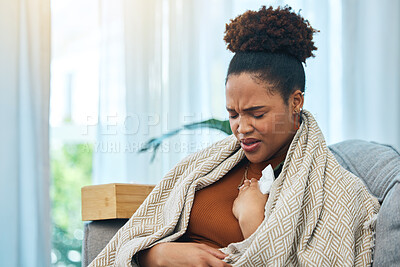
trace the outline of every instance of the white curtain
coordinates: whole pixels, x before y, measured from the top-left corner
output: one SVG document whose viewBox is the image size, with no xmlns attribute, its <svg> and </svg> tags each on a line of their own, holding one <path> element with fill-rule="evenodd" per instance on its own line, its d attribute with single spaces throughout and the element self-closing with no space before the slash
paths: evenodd
<svg viewBox="0 0 400 267">
<path fill-rule="evenodd" d="M 311 25 L 321 31 L 314 36 L 317 48 L 316 57 L 307 61 L 306 74 L 307 78 L 306 89 L 305 107 L 314 114 L 329 144 L 350 139 L 361 139 L 389 144 L 400 148 L 400 78 L 400 1 L 394 0 L 375 1 L 371 0 L 353 0 L 349 1 L 337 0 L 311 1 L 307 0 L 280 1 L 280 4 L 288 4 L 297 10 L 301 10 L 301 14 L 310 21 Z"/>
<path fill-rule="evenodd" d="M 123 4 L 123 0 L 100 0 L 99 10 L 100 24 L 100 53 L 99 106 L 97 132 L 97 136 L 94 146 L 94 160 L 93 177 L 94 183 L 101 184 L 113 182 L 127 182 L 127 168 L 126 153 L 128 153 L 126 145 L 125 129 L 124 125 L 126 116 L 126 109 L 125 100 L 126 96 L 125 75 L 124 31 Z"/>
<path fill-rule="evenodd" d="M 121 79 L 125 74 L 125 84 L 109 83 L 103 82 L 100 95 L 99 132 L 95 154 L 94 183 L 120 182 L 156 183 L 173 166 L 186 155 L 205 147 L 226 136 L 222 133 L 206 129 L 185 132 L 164 142 L 153 163 L 151 161 L 152 153 L 137 153 L 146 141 L 168 131 L 176 129 L 186 124 L 214 117 L 225 119 L 224 81 L 227 62 L 231 55 L 225 51 L 225 45 L 222 40 L 225 24 L 231 16 L 231 1 L 208 0 L 204 1 L 186 0 L 160 0 L 138 1 L 127 0 L 119 2 L 122 16 L 112 16 L 119 23 L 123 17 L 124 43 L 118 49 L 125 52 L 125 57 L 116 64 L 109 63 L 113 60 L 102 61 L 102 76 L 110 79 L 114 67 L 125 71 L 118 74 Z M 110 41 L 103 40 L 104 50 L 112 46 Z M 114 48 L 108 55 L 114 54 L 114 59 L 121 56 Z M 106 107 L 112 103 L 114 110 Z M 116 121 L 110 122 L 112 115 Z M 106 8 L 103 12 L 109 12 Z"/>
<path fill-rule="evenodd" d="M 138 133 L 127 136 L 128 143 L 138 147 L 151 138 L 181 127 L 182 125 L 207 119 L 212 117 L 225 118 L 224 91 L 225 63 L 229 57 L 229 53 L 222 53 L 225 49 L 222 39 L 225 23 L 230 15 L 231 4 L 227 1 L 208 0 L 204 1 L 189 0 L 166 0 L 162 1 L 153 0 L 149 1 L 126 1 L 126 61 L 127 92 L 126 105 L 128 109 L 128 114 L 139 118 Z M 203 129 L 195 131 L 187 131 L 164 142 L 153 163 L 150 163 L 151 154 L 128 153 L 127 157 L 128 165 L 128 179 L 137 182 L 156 183 L 173 166 L 186 155 L 194 152 L 209 145 L 215 141 L 224 137 L 223 133 Z"/>
<path fill-rule="evenodd" d="M 118 113 L 118 117 L 108 129 L 115 127 L 113 141 L 106 143 L 110 136 L 100 135 L 98 141 L 103 147 L 102 151 L 95 151 L 97 160 L 95 182 L 125 182 L 156 183 L 174 165 L 187 154 L 194 152 L 225 136 L 221 133 L 209 130 L 187 131 L 164 142 L 153 163 L 150 163 L 151 153 L 137 153 L 145 141 L 186 124 L 214 117 L 226 120 L 224 89 L 224 81 L 228 64 L 232 54 L 226 50 L 223 40 L 225 25 L 232 18 L 248 9 L 257 10 L 262 5 L 289 5 L 311 22 L 311 26 L 321 31 L 315 35 L 315 42 L 318 49 L 315 53 L 316 57 L 308 59 L 305 67 L 307 80 L 305 107 L 314 114 L 329 144 L 352 138 L 372 140 L 399 145 L 399 107 L 395 102 L 399 100 L 399 80 L 395 74 L 399 73 L 399 18 L 395 16 L 399 4 L 395 1 L 389 1 L 385 4 L 367 1 L 324 0 L 320 1 L 302 0 L 271 1 L 241 0 L 232 1 L 222 0 L 151 0 L 147 1 L 131 0 L 119 0 L 120 16 L 116 16 L 124 29 L 118 37 L 124 36 L 118 51 L 107 54 L 118 53 L 120 68 L 124 73 L 119 73 L 120 81 L 125 77 L 124 84 L 120 83 L 118 88 L 109 84 L 101 89 L 100 102 L 110 103 L 115 100 L 115 93 L 120 95 L 113 113 L 100 106 L 100 112 L 106 111 L 99 120 L 107 121 L 107 115 Z M 109 69 L 102 76 L 112 77 L 109 61 L 102 61 Z M 110 101 L 106 94 L 114 94 L 114 99 Z M 390 27 L 393 31 L 381 30 Z M 106 41 L 104 48 L 110 46 Z M 387 10 L 389 5 L 394 7 Z M 124 49 L 124 54 L 119 53 Z"/>
<path fill-rule="evenodd" d="M 34 266 L 41 267 L 50 265 L 50 248 L 49 181 L 49 136 L 48 132 L 50 67 L 50 2 L 46 0 L 13 1 L 1 0 L 0 5 L 0 119 L 2 148 L 0 152 L 0 266 Z"/>
<path fill-rule="evenodd" d="M 343 132 L 345 138 L 358 138 L 392 144 L 400 149 L 400 25 L 400 1 L 392 0 L 375 1 L 371 0 L 353 0 L 351 1 L 343 1 L 343 102 L 343 111 L 344 117 Z"/>
</svg>

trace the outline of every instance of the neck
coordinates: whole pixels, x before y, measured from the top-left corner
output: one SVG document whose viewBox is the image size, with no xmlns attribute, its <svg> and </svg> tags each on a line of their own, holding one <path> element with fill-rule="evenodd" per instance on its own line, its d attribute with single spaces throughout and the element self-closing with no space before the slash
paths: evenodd
<svg viewBox="0 0 400 267">
<path fill-rule="evenodd" d="M 285 160 L 286 154 L 287 153 L 281 153 L 278 155 L 276 154 L 275 156 L 270 158 L 267 160 L 257 163 L 253 163 L 249 161 L 249 167 L 252 171 L 257 172 L 261 171 L 267 166 L 270 164 L 271 164 L 273 169 L 277 166 L 283 161 Z"/>
</svg>

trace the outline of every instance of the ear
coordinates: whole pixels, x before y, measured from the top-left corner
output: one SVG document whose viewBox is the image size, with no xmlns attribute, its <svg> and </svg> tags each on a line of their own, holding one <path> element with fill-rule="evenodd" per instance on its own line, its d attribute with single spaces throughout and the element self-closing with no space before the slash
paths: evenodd
<svg viewBox="0 0 400 267">
<path fill-rule="evenodd" d="M 298 89 L 297 90 L 293 92 L 289 99 L 289 107 L 291 108 L 291 112 L 295 112 L 297 113 L 301 111 L 303 107 L 304 101 L 304 96 L 302 91 Z"/>
</svg>

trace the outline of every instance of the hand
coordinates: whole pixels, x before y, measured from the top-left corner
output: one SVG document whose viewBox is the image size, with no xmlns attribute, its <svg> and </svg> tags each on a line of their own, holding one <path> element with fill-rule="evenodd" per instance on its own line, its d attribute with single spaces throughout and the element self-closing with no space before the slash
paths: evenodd
<svg viewBox="0 0 400 267">
<path fill-rule="evenodd" d="M 139 252 L 139 262 L 140 266 L 149 267 L 159 267 L 161 266 L 166 267 L 171 266 L 175 267 L 184 266 L 219 266 L 223 267 L 232 266 L 221 260 L 227 256 L 219 250 L 203 244 L 193 243 L 189 243 L 170 242 L 166 243 L 160 243 L 149 249 Z"/>
<path fill-rule="evenodd" d="M 242 186 L 240 187 L 238 197 L 235 199 L 232 210 L 235 217 L 238 219 L 241 230 L 244 237 L 245 238 L 249 237 L 258 227 L 264 219 L 264 211 L 266 203 L 268 199 L 268 195 L 262 194 L 259 188 L 258 180 L 254 178 L 250 180 L 245 180 Z"/>
</svg>

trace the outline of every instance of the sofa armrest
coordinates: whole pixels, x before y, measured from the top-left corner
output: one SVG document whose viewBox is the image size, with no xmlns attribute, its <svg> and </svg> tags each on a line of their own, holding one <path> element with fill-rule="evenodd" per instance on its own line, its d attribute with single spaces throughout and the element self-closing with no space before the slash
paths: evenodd
<svg viewBox="0 0 400 267">
<path fill-rule="evenodd" d="M 96 185 L 88 186 L 82 188 L 82 220 L 87 221 L 84 226 L 84 238 L 82 246 L 82 266 L 87 267 L 93 260 L 103 249 L 120 228 L 124 225 L 150 193 L 154 187 L 153 185 L 123 184 L 114 184 Z"/>
<path fill-rule="evenodd" d="M 115 183 L 106 184 L 86 186 L 81 189 L 82 211 L 82 221 L 89 221 L 113 219 L 126 219 L 131 217 L 136 210 L 143 202 L 154 188 L 154 185 L 131 184 Z"/>
<path fill-rule="evenodd" d="M 113 219 L 111 220 L 100 220 L 96 221 L 86 222 L 84 226 L 84 238 L 82 246 L 82 252 L 83 256 L 82 261 L 82 266 L 84 267 L 88 266 L 99 253 L 104 249 L 107 244 L 115 234 L 129 219 Z"/>
</svg>

